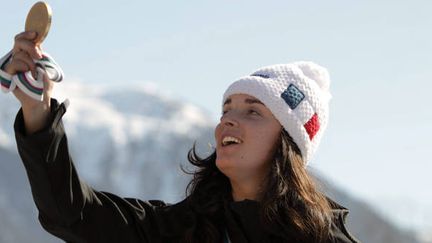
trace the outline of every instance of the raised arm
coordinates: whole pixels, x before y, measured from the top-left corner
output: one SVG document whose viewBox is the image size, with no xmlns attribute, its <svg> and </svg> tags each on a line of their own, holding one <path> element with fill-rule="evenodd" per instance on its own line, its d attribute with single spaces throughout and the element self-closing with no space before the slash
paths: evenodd
<svg viewBox="0 0 432 243">
<path fill-rule="evenodd" d="M 36 65 L 34 61 L 42 58 L 42 51 L 40 47 L 33 42 L 37 35 L 35 32 L 22 32 L 15 37 L 14 47 L 11 52 L 10 60 L 4 65 L 3 70 L 7 73 L 12 76 L 20 72 L 24 72 L 31 71 L 34 77 L 36 77 Z M 24 118 L 25 129 L 27 134 L 31 134 L 42 128 L 46 124 L 50 108 L 50 100 L 53 87 L 53 83 L 44 74 L 44 92 L 43 96 L 44 98 L 41 102 L 30 97 L 18 88 L 14 89 L 13 92 L 21 104 Z"/>
<path fill-rule="evenodd" d="M 94 190 L 79 178 L 68 149 L 68 145 L 61 118 L 67 109 L 64 104 L 58 104 L 53 98 L 50 105 L 51 109 L 48 117 L 46 127 L 30 135 L 26 135 L 22 109 L 18 114 L 14 125 L 18 150 L 26 169 L 35 203 L 39 211 L 39 219 L 43 227 L 51 233 L 68 242 L 145 242 L 150 231 L 158 231 L 157 226 L 150 223 L 155 221 L 157 207 L 149 203 L 136 200 L 127 200 L 112 194 Z"/>
<path fill-rule="evenodd" d="M 14 126 L 18 150 L 24 164 L 30 184 L 34 201 L 39 211 L 39 219 L 42 225 L 46 230 L 67 242 L 149 242 L 159 238 L 157 220 L 157 209 L 165 207 L 162 202 L 153 203 L 140 201 L 135 199 L 124 199 L 115 195 L 94 190 L 83 181 L 79 177 L 69 153 L 68 144 L 61 117 L 65 114 L 67 105 L 59 103 L 50 97 L 53 89 L 52 81 L 45 76 L 44 83 L 43 100 L 39 101 L 30 97 L 17 87 L 13 92 L 22 106 L 17 115 Z M 12 76 L 19 72 L 31 71 L 34 75 L 35 69 L 34 59 L 41 58 L 42 50 L 31 41 L 37 36 L 29 31 L 16 35 L 15 44 L 8 62 L 1 69 Z"/>
</svg>

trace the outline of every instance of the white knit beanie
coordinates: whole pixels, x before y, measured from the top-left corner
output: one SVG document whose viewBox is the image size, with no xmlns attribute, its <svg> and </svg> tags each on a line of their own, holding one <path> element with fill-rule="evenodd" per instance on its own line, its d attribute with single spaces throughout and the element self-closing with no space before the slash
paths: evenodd
<svg viewBox="0 0 432 243">
<path fill-rule="evenodd" d="M 231 84 L 225 92 L 223 98 L 222 105 L 228 97 L 234 94 L 245 94 L 250 95 L 258 99 L 272 112 L 275 117 L 285 129 L 300 149 L 305 165 L 310 161 L 319 144 L 328 122 L 329 106 L 329 101 L 331 97 L 329 90 L 330 80 L 328 71 L 323 67 L 311 62 L 302 62 L 274 65 L 261 68 L 250 75 L 243 77 Z"/>
</svg>

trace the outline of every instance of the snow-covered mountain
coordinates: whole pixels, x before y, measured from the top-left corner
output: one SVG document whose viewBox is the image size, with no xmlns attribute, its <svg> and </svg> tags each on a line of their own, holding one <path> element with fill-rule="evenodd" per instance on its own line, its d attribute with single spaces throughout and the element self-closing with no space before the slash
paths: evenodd
<svg viewBox="0 0 432 243">
<path fill-rule="evenodd" d="M 195 140 L 204 142 L 198 144 L 207 144 L 213 140 L 211 136 L 214 123 L 205 113 L 194 106 L 170 98 L 168 94 L 157 93 L 155 89 L 148 85 L 139 85 L 119 88 L 115 86 L 99 86 L 95 87 L 85 86 L 79 83 L 63 83 L 55 88 L 56 96 L 60 102 L 67 98 L 71 101 L 64 120 L 73 157 L 82 177 L 95 187 L 133 196 L 163 198 L 170 200 L 177 200 L 182 194 L 173 194 L 178 184 L 184 184 L 184 177 L 178 167 L 180 162 L 186 162 L 186 151 L 191 148 Z M 7 122 L 2 122 L 0 133 L 1 143 L 9 148 L 15 147 L 11 131 L 11 118 L 16 115 L 17 105 L 8 105 L 1 117 L 7 118 Z M 160 176 L 155 178 L 143 176 L 147 174 Z M 1 98 L 9 103 L 9 99 Z"/>
<path fill-rule="evenodd" d="M 215 121 L 211 119 L 209 114 L 194 106 L 176 99 L 173 94 L 163 93 L 150 85 L 118 86 L 91 86 L 76 82 L 66 82 L 56 87 L 55 96 L 61 101 L 68 97 L 70 105 L 64 119 L 71 152 L 78 171 L 83 178 L 96 189 L 109 191 L 125 196 L 146 199 L 161 199 L 171 202 L 175 202 L 184 196 L 186 185 L 190 178 L 180 170 L 180 164 L 187 165 L 187 152 L 196 141 L 200 152 L 203 156 L 211 151 Z M 19 106 L 17 101 L 10 95 L 0 94 L 0 242 L 36 242 L 59 242 L 44 234 L 36 221 L 36 211 L 32 201 L 24 169 L 16 153 L 12 124 Z M 401 232 L 390 223 L 378 216 L 371 207 L 330 186 L 327 190 L 334 199 L 350 209 L 349 228 L 362 242 L 418 242 L 407 232 Z M 26 234 L 22 233 L 22 228 L 26 228 Z"/>
<path fill-rule="evenodd" d="M 74 158 L 82 176 L 97 187 L 130 196 L 150 198 L 163 198 L 169 201 L 176 201 L 183 195 L 183 191 L 178 191 L 178 185 L 184 185 L 188 179 L 181 171 L 179 165 L 186 162 L 186 153 L 196 140 L 201 146 L 212 142 L 212 129 L 215 123 L 205 113 L 194 106 L 171 98 L 169 93 L 162 93 L 149 85 L 138 85 L 126 87 L 111 86 L 85 87 L 77 83 L 61 86 L 58 93 L 59 100 L 70 99 L 70 105 L 64 119 Z"/>
</svg>

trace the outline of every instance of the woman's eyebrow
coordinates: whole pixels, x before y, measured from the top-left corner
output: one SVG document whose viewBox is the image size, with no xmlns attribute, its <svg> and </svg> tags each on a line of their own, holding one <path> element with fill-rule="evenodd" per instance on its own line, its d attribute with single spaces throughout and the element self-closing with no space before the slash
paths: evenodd
<svg viewBox="0 0 432 243">
<path fill-rule="evenodd" d="M 250 104 L 259 104 L 264 105 L 260 100 L 251 98 L 246 98 L 245 101 L 245 103 Z"/>
<path fill-rule="evenodd" d="M 223 106 L 227 105 L 231 103 L 231 98 L 229 98 L 224 102 Z"/>
<path fill-rule="evenodd" d="M 244 101 L 245 103 L 250 104 L 259 104 L 264 105 L 260 100 L 253 98 L 246 98 Z M 231 104 L 232 100 L 231 98 L 228 98 L 224 103 L 223 105 L 225 105 L 223 106 L 227 105 Z"/>
</svg>

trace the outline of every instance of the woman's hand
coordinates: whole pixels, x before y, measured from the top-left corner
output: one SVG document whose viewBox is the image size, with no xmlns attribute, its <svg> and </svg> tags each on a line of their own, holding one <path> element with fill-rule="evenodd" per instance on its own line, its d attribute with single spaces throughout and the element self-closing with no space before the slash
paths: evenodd
<svg viewBox="0 0 432 243">
<path fill-rule="evenodd" d="M 17 87 L 13 92 L 14 94 L 21 104 L 23 112 L 25 125 L 27 134 L 31 134 L 41 129 L 46 125 L 47 119 L 50 113 L 50 101 L 53 88 L 53 82 L 48 79 L 47 75 L 44 75 L 43 82 L 44 80 L 44 87 L 43 100 L 41 101 L 31 98 Z M 11 75 L 14 75 L 19 72 L 24 72 L 31 71 L 34 77 L 36 77 L 36 66 L 33 60 L 42 58 L 42 52 L 41 47 L 33 42 L 37 35 L 35 32 L 23 32 L 15 36 L 15 41 L 12 53 L 11 61 L 5 66 L 4 70 Z"/>
</svg>

